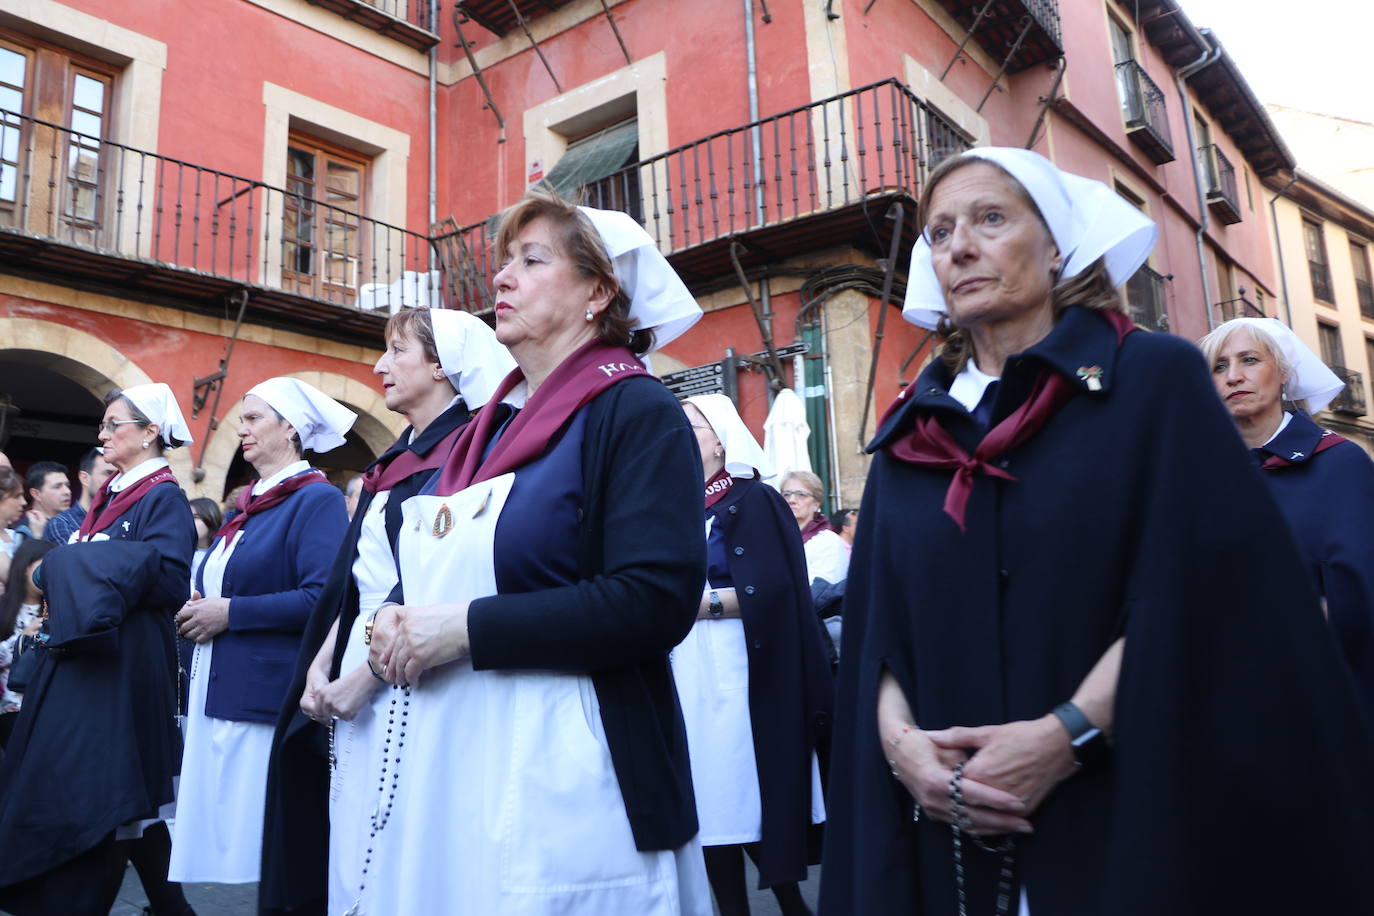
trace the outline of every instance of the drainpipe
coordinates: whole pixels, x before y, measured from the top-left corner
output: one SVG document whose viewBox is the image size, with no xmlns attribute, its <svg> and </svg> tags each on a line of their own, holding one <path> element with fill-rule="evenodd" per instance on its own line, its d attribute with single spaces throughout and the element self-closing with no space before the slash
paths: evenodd
<svg viewBox="0 0 1374 916">
<path fill-rule="evenodd" d="M 1195 236 L 1203 296 L 1206 308 L 1208 331 L 1216 327 L 1209 292 L 1209 273 L 1206 261 L 1204 238 L 1210 222 L 1193 126 L 1192 108 L 1185 84 L 1187 79 L 1219 58 L 1223 49 L 1218 43 L 1193 62 L 1179 69 L 1175 75 L 1176 84 L 1182 105 L 1188 146 L 1192 154 L 1195 190 L 1198 202 L 1200 223 Z"/>
<path fill-rule="evenodd" d="M 429 50 L 429 122 L 428 154 L 429 170 L 428 220 L 431 229 L 437 221 L 437 180 L 436 153 L 437 149 L 436 126 L 437 74 L 437 44 Z M 430 20 L 437 33 L 438 27 L 438 0 L 430 0 Z"/>
<path fill-rule="evenodd" d="M 750 122 L 757 122 L 759 118 L 759 96 L 757 76 L 756 50 L 753 13 L 753 0 L 743 0 L 745 23 L 747 70 L 747 86 Z M 753 170 L 754 176 L 756 217 L 759 223 L 763 223 L 764 213 L 764 205 L 762 137 L 761 128 L 757 125 L 751 129 L 751 139 L 753 146 Z"/>
<path fill-rule="evenodd" d="M 1284 323 L 1292 328 L 1291 310 L 1284 257 L 1281 236 L 1275 205 L 1276 201 L 1286 193 L 1298 179 L 1296 172 L 1294 177 L 1268 201 L 1278 260 L 1285 319 Z"/>
</svg>

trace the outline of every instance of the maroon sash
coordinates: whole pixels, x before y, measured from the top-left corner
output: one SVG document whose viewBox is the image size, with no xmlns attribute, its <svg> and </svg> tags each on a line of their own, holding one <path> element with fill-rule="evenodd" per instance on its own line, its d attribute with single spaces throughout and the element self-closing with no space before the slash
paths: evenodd
<svg viewBox="0 0 1374 916">
<path fill-rule="evenodd" d="M 446 496 L 458 492 L 475 483 L 513 471 L 544 454 L 574 413 L 606 389 L 628 377 L 652 375 L 628 348 L 607 346 L 594 339 L 570 355 L 552 372 L 506 429 L 499 440 L 484 457 L 489 442 L 497 430 L 500 401 L 525 378 L 519 367 L 506 377 L 490 400 L 463 429 L 440 474 L 435 495 Z"/>
<path fill-rule="evenodd" d="M 363 476 L 362 488 L 371 493 L 389 491 L 402 481 L 421 471 L 434 470 L 442 466 L 463 431 L 461 427 L 455 429 L 431 448 L 424 456 L 408 449 L 403 450 L 386 464 L 377 463 Z"/>
<path fill-rule="evenodd" d="M 322 471 L 313 468 L 305 472 L 289 477 L 273 486 L 263 493 L 255 497 L 251 495 L 252 487 L 247 485 L 240 493 L 236 502 L 237 513 L 220 528 L 215 536 L 223 538 L 226 543 L 230 542 L 238 531 L 245 525 L 251 516 L 282 503 L 290 494 L 308 485 L 329 482 Z"/>
<path fill-rule="evenodd" d="M 835 531 L 833 524 L 823 515 L 818 512 L 801 530 L 801 537 L 804 544 L 822 531 Z"/>
<path fill-rule="evenodd" d="M 998 457 L 1031 438 L 1069 400 L 1077 393 L 1077 388 L 1059 372 L 1046 368 L 1040 373 L 1027 400 L 986 434 L 972 455 L 968 454 L 931 414 L 918 417 L 911 434 L 888 445 L 886 450 L 892 457 L 909 464 L 934 469 L 953 469 L 954 473 L 946 493 L 943 509 L 957 524 L 961 532 L 965 531 L 966 507 L 972 491 L 975 472 L 1012 481 L 1017 478 L 991 462 Z M 1100 310 L 1099 314 L 1111 323 L 1118 335 L 1118 346 L 1135 327 L 1126 314 L 1116 310 Z M 890 409 L 888 415 L 900 405 L 901 397 Z"/>
<path fill-rule="evenodd" d="M 734 483 L 734 479 L 723 467 L 705 483 L 705 508 L 709 509 L 727 495 Z"/>
<path fill-rule="evenodd" d="M 77 531 L 77 541 L 83 541 L 110 526 L 147 492 L 157 485 L 165 482 L 180 485 L 169 467 L 164 467 L 123 489 L 110 498 L 110 484 L 116 477 L 108 478 L 96 495 L 91 508 Z"/>
<path fill-rule="evenodd" d="M 1323 430 L 1323 435 L 1312 452 L 1313 456 L 1342 442 L 1348 441 L 1346 438 L 1330 430 Z M 1298 464 L 1299 462 L 1289 460 L 1272 454 L 1261 463 L 1261 470 L 1273 470 L 1280 469 Z"/>
</svg>

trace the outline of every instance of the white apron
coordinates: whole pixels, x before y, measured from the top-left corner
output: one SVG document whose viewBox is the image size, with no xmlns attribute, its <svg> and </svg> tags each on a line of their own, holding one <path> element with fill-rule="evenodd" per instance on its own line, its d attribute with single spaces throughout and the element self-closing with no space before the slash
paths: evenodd
<svg viewBox="0 0 1374 916">
<path fill-rule="evenodd" d="M 702 846 L 752 843 L 761 840 L 761 799 L 749 703 L 749 677 L 747 647 L 742 618 L 698 620 L 682 643 L 669 655 L 687 732 L 692 777 L 700 827 L 699 840 Z M 826 820 L 818 761 L 813 752 L 811 766 L 812 823 Z M 715 518 L 708 516 L 705 529 L 708 538 Z"/>
<path fill-rule="evenodd" d="M 404 746 L 371 781 L 377 792 L 363 807 L 379 819 L 369 826 L 370 863 L 354 913 L 393 916 L 468 914 L 475 916 L 709 916 L 712 911 L 699 845 L 694 841 L 675 851 L 637 852 L 602 729 L 591 677 L 558 673 L 475 671 L 466 659 L 426 671 L 398 706 L 391 726 L 398 739 L 404 719 Z M 415 605 L 471 600 L 496 594 L 493 554 L 494 531 L 515 477 L 508 473 L 448 497 L 418 496 L 406 501 L 398 550 L 407 603 Z"/>
<path fill-rule="evenodd" d="M 335 720 L 332 746 L 335 763 L 332 768 L 329 804 L 330 823 L 329 850 L 329 916 L 340 916 L 358 899 L 364 859 L 371 831 L 371 815 L 377 801 L 377 780 L 381 770 L 381 752 L 392 699 L 399 704 L 404 698 L 401 689 L 374 680 L 377 689 L 351 720 Z M 385 524 L 385 510 L 391 494 L 387 490 L 376 494 L 362 523 L 355 562 L 351 568 L 359 593 L 359 612 L 348 632 L 337 636 L 347 641 L 340 669 L 341 676 L 367 663 L 369 647 L 363 641 L 364 621 L 389 595 L 398 578 Z"/>
<path fill-rule="evenodd" d="M 177 882 L 239 884 L 259 881 L 261 845 L 268 765 L 274 726 L 266 723 L 244 722 L 208 717 L 205 712 L 214 645 L 214 640 L 195 646 L 191 666 L 184 748 L 168 879 Z M 238 531 L 227 549 L 217 549 L 206 558 L 204 573 L 205 597 L 222 597 L 223 574 L 242 531 Z"/>
</svg>

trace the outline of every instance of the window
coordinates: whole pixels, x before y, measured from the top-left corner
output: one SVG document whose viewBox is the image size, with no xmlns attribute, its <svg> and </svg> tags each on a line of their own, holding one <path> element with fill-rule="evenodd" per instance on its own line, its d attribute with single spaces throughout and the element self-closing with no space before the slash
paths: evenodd
<svg viewBox="0 0 1374 916">
<path fill-rule="evenodd" d="M 282 282 L 285 290 L 326 300 L 351 304 L 356 300 L 363 241 L 359 230 L 367 165 L 361 158 L 307 137 L 292 134 L 288 142 L 286 190 L 282 235 Z"/>
<path fill-rule="evenodd" d="M 604 209 L 622 210 L 642 222 L 642 204 L 638 168 L 627 168 L 639 160 L 639 135 L 637 119 L 632 118 L 602 128 L 570 143 L 544 180 L 566 199 L 575 200 L 584 199 L 588 206 Z"/>
<path fill-rule="evenodd" d="M 113 74 L 103 66 L 56 47 L 0 32 L 0 224 L 19 226 L 45 234 L 56 234 L 60 225 L 63 234 L 77 241 L 92 243 L 105 215 L 105 157 L 103 148 L 110 122 Z"/>
<path fill-rule="evenodd" d="M 1304 242 L 1309 268 L 1313 297 L 1327 303 L 1334 303 L 1331 286 L 1328 262 L 1322 224 L 1304 218 L 1303 223 Z"/>
<path fill-rule="evenodd" d="M 1364 244 L 1351 239 L 1349 244 L 1351 261 L 1359 307 L 1363 317 L 1374 320 L 1374 288 L 1371 284 L 1371 272 L 1367 248 Z"/>
<path fill-rule="evenodd" d="M 1366 337 L 1364 340 L 1366 352 L 1367 368 L 1366 374 L 1374 379 L 1374 338 Z"/>
<path fill-rule="evenodd" d="M 1322 360 L 1330 367 L 1337 371 L 1345 367 L 1345 360 L 1338 326 L 1319 321 L 1318 326 L 1318 336 Z"/>
</svg>

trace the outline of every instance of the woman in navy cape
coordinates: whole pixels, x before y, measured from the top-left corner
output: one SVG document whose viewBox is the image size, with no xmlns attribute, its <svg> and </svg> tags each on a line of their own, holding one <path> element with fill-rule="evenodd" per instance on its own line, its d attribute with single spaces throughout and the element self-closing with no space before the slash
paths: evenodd
<svg viewBox="0 0 1374 916">
<path fill-rule="evenodd" d="M 396 688 L 377 679 L 367 666 L 362 624 L 397 583 L 395 547 L 399 534 L 402 502 L 419 491 L 447 456 L 459 432 L 513 365 L 513 359 L 482 320 L 459 311 L 406 308 L 389 318 L 384 334 L 387 347 L 375 366 L 388 407 L 411 421 L 399 439 L 368 468 L 353 518 L 305 632 L 294 677 L 276 724 L 268 781 L 259 905 L 262 913 L 324 913 L 329 899 L 352 901 L 357 895 L 358 855 L 367 834 L 363 776 L 379 738 L 377 723 Z"/>
<path fill-rule="evenodd" d="M 172 618 L 186 594 L 195 533 L 189 506 L 161 451 L 192 441 L 169 386 L 153 383 L 110 393 L 99 430 L 105 458 L 119 471 L 100 490 L 73 543 L 52 550 L 35 573 L 47 606 L 39 666 L 28 686 L 0 774 L 0 834 L 8 839 L 0 863 L 0 908 L 19 916 L 56 913 L 97 916 L 107 913 L 118 891 L 129 846 L 121 841 L 136 838 L 171 800 L 182 747 L 177 727 L 177 669 Z"/>
<path fill-rule="evenodd" d="M 1214 385 L 1247 443 L 1307 562 L 1315 586 L 1325 601 L 1327 618 L 1355 683 L 1368 721 L 1374 725 L 1374 510 L 1374 464 L 1362 448 L 1312 419 L 1345 385 L 1291 330 L 1276 319 L 1239 318 L 1224 323 L 1199 342 L 1213 374 Z"/>
<path fill-rule="evenodd" d="M 1218 402 L 1197 351 L 1179 339 L 1133 329 L 1115 288 L 1141 264 L 1155 238 L 1153 226 L 1106 186 L 1067 174 L 1029 151 L 981 148 L 942 163 L 924 189 L 905 315 L 947 333 L 946 352 L 903 392 L 877 432 L 846 595 L 846 651 L 842 665 L 820 905 L 827 914 L 1090 914 L 1367 912 L 1372 898 L 1364 872 L 1374 850 L 1374 803 L 1368 781 L 1374 750 L 1291 538 Z"/>
<path fill-rule="evenodd" d="M 828 743 L 834 688 L 811 598 L 801 538 L 786 501 L 762 479 L 772 474 L 762 450 L 724 394 L 689 397 L 683 406 L 696 434 L 704 468 L 707 521 L 707 580 L 693 629 L 672 654 L 673 669 L 686 723 L 705 861 L 718 908 L 726 916 L 749 913 L 741 846 L 757 863 L 760 887 L 771 887 L 784 914 L 810 913 L 797 886 L 818 858 L 820 827 L 825 818 L 819 754 Z"/>
</svg>

